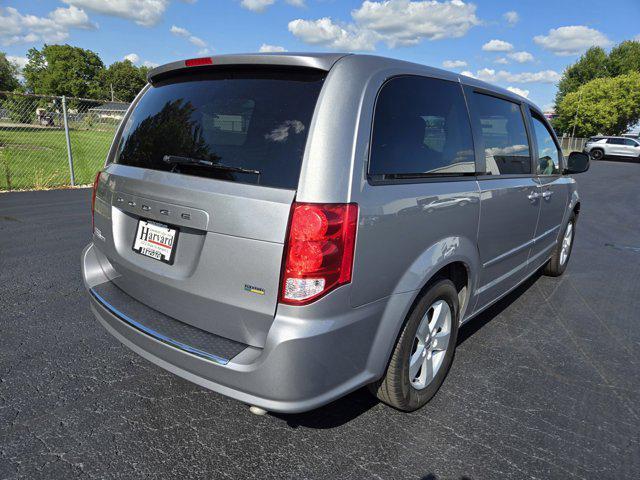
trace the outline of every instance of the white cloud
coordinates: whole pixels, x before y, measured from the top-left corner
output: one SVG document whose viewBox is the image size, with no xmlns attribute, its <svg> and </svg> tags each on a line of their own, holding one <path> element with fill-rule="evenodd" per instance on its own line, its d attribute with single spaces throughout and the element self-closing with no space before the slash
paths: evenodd
<svg viewBox="0 0 640 480">
<path fill-rule="evenodd" d="M 476 7 L 472 4 L 466 4 L 461 0 L 452 0 L 443 2 L 429 1 L 388 0 L 383 2 L 369 1 L 364 1 L 360 8 L 351 13 L 358 26 L 378 33 L 390 46 L 415 44 L 424 38 L 432 40 L 461 37 L 465 35 L 470 28 L 481 23 L 475 14 Z"/>
<path fill-rule="evenodd" d="M 528 98 L 530 91 L 525 89 L 521 89 L 517 87 L 509 86 L 506 89 L 512 92 L 525 98 Z"/>
<path fill-rule="evenodd" d="M 508 53 L 507 56 L 518 63 L 525 63 L 533 61 L 534 59 L 533 55 L 531 53 L 524 51 L 520 51 L 516 52 Z"/>
<path fill-rule="evenodd" d="M 187 29 L 173 25 L 170 29 L 170 32 L 175 35 L 177 36 L 184 37 L 190 37 L 190 33 Z"/>
<path fill-rule="evenodd" d="M 145 67 L 151 68 L 155 68 L 160 64 L 147 60 L 142 61 L 141 57 L 135 53 L 129 53 L 123 57 L 123 60 L 128 60 L 135 65 L 141 65 Z M 187 1 L 183 0 L 181 1 Z"/>
<path fill-rule="evenodd" d="M 285 52 L 287 51 L 284 47 L 275 45 L 271 45 L 263 43 L 260 47 L 259 52 L 263 53 L 274 52 Z"/>
<path fill-rule="evenodd" d="M 140 58 L 138 54 L 134 53 L 129 53 L 123 57 L 123 60 L 128 60 L 132 63 L 134 64 L 138 64 L 140 62 Z"/>
<path fill-rule="evenodd" d="M 494 63 L 499 64 L 508 64 L 509 62 L 507 58 L 505 57 L 500 57 L 496 59 L 495 58 Z"/>
<path fill-rule="evenodd" d="M 240 5 L 244 8 L 254 12 L 262 12 L 268 7 L 275 3 L 275 0 L 242 0 Z"/>
<path fill-rule="evenodd" d="M 488 82 L 496 83 L 500 82 L 519 83 L 557 83 L 560 79 L 560 74 L 553 70 L 543 70 L 536 72 L 528 72 L 514 73 L 504 70 L 497 71 L 489 68 L 478 69 L 475 74 L 469 71 L 460 72 L 461 74 L 479 79 Z"/>
<path fill-rule="evenodd" d="M 241 0 L 240 4 L 244 8 L 257 13 L 262 13 L 269 7 L 275 3 L 275 0 Z M 287 4 L 297 7 L 306 7 L 305 0 L 286 0 Z"/>
<path fill-rule="evenodd" d="M 519 14 L 515 11 L 509 11 L 505 13 L 504 12 L 503 17 L 507 23 L 511 26 L 515 26 L 519 21 L 520 19 Z"/>
<path fill-rule="evenodd" d="M 322 45 L 337 49 L 363 51 L 374 50 L 377 37 L 374 33 L 366 30 L 360 30 L 352 25 L 347 25 L 343 27 L 334 23 L 330 18 L 326 17 L 314 21 L 298 19 L 289 22 L 288 27 L 290 32 L 304 42 L 313 45 Z"/>
<path fill-rule="evenodd" d="M 374 1 L 366 0 L 358 8 L 351 11 L 353 22 L 345 23 L 338 23 L 327 17 L 315 20 L 296 19 L 289 23 L 289 30 L 303 42 L 315 45 L 323 45 L 333 48 L 351 50 L 374 50 L 377 42 L 384 42 L 391 48 L 408 45 L 415 45 L 424 39 L 433 40 L 462 37 L 474 26 L 479 25 L 480 21 L 475 14 L 476 6 L 460 0 L 448 0 L 444 1 L 430 0 L 418 1 L 398 0 Z"/>
<path fill-rule="evenodd" d="M 597 30 L 584 26 L 566 26 L 555 29 L 550 29 L 547 35 L 539 35 L 534 37 L 534 42 L 547 50 L 551 51 L 560 56 L 566 56 L 580 54 L 590 47 L 595 46 L 606 47 L 612 43 L 605 35 Z"/>
<path fill-rule="evenodd" d="M 93 29 L 97 28 L 96 24 L 90 21 L 88 16 L 84 10 L 80 9 L 72 5 L 67 8 L 60 7 L 51 12 L 49 16 L 53 21 L 62 26 L 70 28 Z"/>
<path fill-rule="evenodd" d="M 457 68 L 465 67 L 468 65 L 466 61 L 458 60 L 444 60 L 442 64 L 444 68 L 452 69 Z"/>
<path fill-rule="evenodd" d="M 209 54 L 210 50 L 206 42 L 202 39 L 198 37 L 191 34 L 191 32 L 184 28 L 172 25 L 169 31 L 174 35 L 183 38 L 187 39 L 190 43 L 201 49 L 197 54 L 205 55 Z"/>
<path fill-rule="evenodd" d="M 6 57 L 8 61 L 15 65 L 18 69 L 20 72 L 25 67 L 28 62 L 28 58 L 27 57 L 19 56 L 15 56 L 7 55 Z"/>
<path fill-rule="evenodd" d="M 482 48 L 483 51 L 500 52 L 507 52 L 513 50 L 514 46 L 510 43 L 502 40 L 497 39 L 493 39 L 483 45 Z"/>
<path fill-rule="evenodd" d="M 86 13 L 82 10 L 73 6 L 68 8 L 60 7 L 50 13 L 45 17 L 27 14 L 23 15 L 16 9 L 12 7 L 0 8 L 0 44 L 9 45 L 21 43 L 35 43 L 39 42 L 56 43 L 61 42 L 68 38 L 70 28 L 92 29 L 97 27 L 94 23 L 90 22 Z"/>
<path fill-rule="evenodd" d="M 119 17 L 125 19 L 132 20 L 136 23 L 143 26 L 152 26 L 159 23 L 168 5 L 169 0 L 111 0 L 107 1 L 103 0 L 61 0 L 65 3 L 87 9 L 101 14 Z"/>
</svg>

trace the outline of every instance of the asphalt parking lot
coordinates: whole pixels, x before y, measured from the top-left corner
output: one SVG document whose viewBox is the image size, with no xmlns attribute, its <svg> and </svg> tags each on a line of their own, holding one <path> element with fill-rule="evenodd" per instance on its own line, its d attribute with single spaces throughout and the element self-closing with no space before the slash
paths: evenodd
<svg viewBox="0 0 640 480">
<path fill-rule="evenodd" d="M 457 479 L 512 478 L 611 479 L 640 478 L 640 164 L 600 162 L 578 178 L 583 203 L 570 267 L 562 278 L 537 277 L 462 329 L 454 365 L 440 392 L 426 408 L 408 415 L 393 410 L 361 391 L 308 414 L 255 416 L 242 404 L 203 389 L 162 370 L 130 352 L 109 335 L 93 318 L 80 280 L 80 254 L 90 235 L 90 193 L 88 189 L 0 194 L 0 478 L 372 478 Z"/>
</svg>

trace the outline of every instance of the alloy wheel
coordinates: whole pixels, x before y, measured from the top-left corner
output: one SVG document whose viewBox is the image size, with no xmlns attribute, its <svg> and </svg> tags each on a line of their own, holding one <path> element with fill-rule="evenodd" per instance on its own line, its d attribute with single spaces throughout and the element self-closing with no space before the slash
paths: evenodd
<svg viewBox="0 0 640 480">
<path fill-rule="evenodd" d="M 452 322 L 452 312 L 448 303 L 443 300 L 437 300 L 429 308 L 421 320 L 415 335 L 411 354 L 409 360 L 409 379 L 413 389 L 422 390 L 431 382 L 438 372 L 444 360 L 449 344 Z"/>
</svg>

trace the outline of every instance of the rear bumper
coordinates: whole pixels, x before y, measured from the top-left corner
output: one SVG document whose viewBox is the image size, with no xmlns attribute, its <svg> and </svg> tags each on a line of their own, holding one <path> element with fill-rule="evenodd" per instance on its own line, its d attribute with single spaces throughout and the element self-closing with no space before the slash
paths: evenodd
<svg viewBox="0 0 640 480">
<path fill-rule="evenodd" d="M 395 336 L 389 341 L 385 338 L 389 336 L 381 326 L 386 315 L 399 315 L 410 298 L 405 295 L 398 295 L 349 310 L 325 308 L 322 316 L 314 316 L 313 308 L 280 306 L 262 349 L 248 346 L 226 362 L 217 361 L 163 340 L 125 320 L 111 308 L 107 300 L 90 293 L 91 309 L 102 325 L 123 344 L 146 359 L 171 372 L 206 388 L 246 403 L 272 411 L 291 413 L 306 411 L 319 407 L 379 378 L 383 373 Z M 92 243 L 82 253 L 82 270 L 86 288 L 90 291 L 109 280 L 99 263 Z M 345 289 L 338 289 L 327 297 L 334 296 L 332 304 L 348 305 Z"/>
</svg>

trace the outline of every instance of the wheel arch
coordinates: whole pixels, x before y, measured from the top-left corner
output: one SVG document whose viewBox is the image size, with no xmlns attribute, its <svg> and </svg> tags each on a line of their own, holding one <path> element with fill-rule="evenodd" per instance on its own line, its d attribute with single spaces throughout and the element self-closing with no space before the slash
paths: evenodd
<svg viewBox="0 0 640 480">
<path fill-rule="evenodd" d="M 373 345 L 369 366 L 377 378 L 381 377 L 385 372 L 395 344 L 407 319 L 424 293 L 440 278 L 450 279 L 454 283 L 458 292 L 459 306 L 458 322 L 462 320 L 471 307 L 478 273 L 479 257 L 476 243 L 463 237 L 449 237 L 438 242 L 426 250 L 419 256 L 399 282 L 393 295 L 390 296 Z"/>
</svg>

